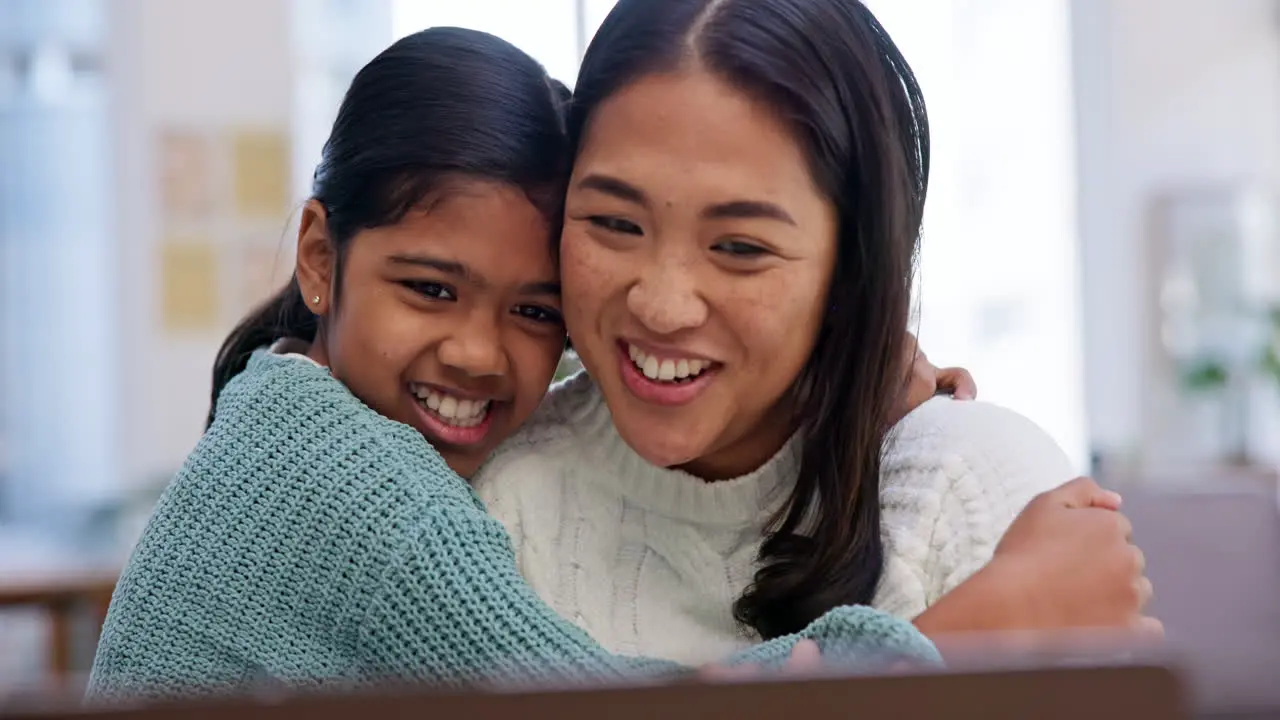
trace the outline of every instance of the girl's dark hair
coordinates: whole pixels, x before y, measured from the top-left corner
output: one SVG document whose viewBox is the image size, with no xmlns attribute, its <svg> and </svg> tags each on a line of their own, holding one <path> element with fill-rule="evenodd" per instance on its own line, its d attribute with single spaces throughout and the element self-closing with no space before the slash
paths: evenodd
<svg viewBox="0 0 1280 720">
<path fill-rule="evenodd" d="M 349 242 L 359 231 L 394 224 L 452 181 L 463 179 L 498 181 L 519 187 L 544 213 L 553 228 L 558 227 L 570 157 L 563 112 L 571 94 L 564 85 L 549 78 L 540 64 L 511 44 L 487 33 L 456 28 L 431 28 L 403 38 L 377 56 L 357 73 L 343 100 L 314 176 L 312 195 L 325 209 L 329 232 L 338 249 L 337 287 L 341 286 L 341 260 Z M 296 275 L 284 288 L 242 321 L 224 341 L 213 367 L 212 395 L 208 423 L 212 423 L 219 393 L 231 378 L 244 370 L 251 352 L 283 337 L 314 341 L 319 323 L 301 296 Z"/>
<path fill-rule="evenodd" d="M 880 533 L 879 472 L 891 411 L 903 392 L 900 358 L 909 317 L 911 290 L 927 184 L 929 153 L 927 117 L 920 89 L 904 58 L 871 12 L 859 0 L 620 0 L 593 39 L 582 64 L 568 121 L 571 141 L 579 144 L 596 106 L 644 75 L 693 67 L 704 69 L 769 106 L 793 128 L 819 187 L 839 210 L 837 258 L 826 312 L 814 352 L 794 387 L 803 442 L 799 478 L 787 502 L 774 519 L 760 551 L 761 569 L 735 607 L 735 617 L 767 638 L 797 631 L 836 605 L 870 603 L 883 570 L 884 552 Z"/>
</svg>

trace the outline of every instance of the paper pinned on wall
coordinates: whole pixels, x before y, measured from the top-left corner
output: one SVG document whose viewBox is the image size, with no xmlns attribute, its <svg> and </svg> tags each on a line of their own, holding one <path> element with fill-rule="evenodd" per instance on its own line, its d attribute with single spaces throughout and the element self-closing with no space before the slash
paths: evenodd
<svg viewBox="0 0 1280 720">
<path fill-rule="evenodd" d="M 277 218 L 286 213 L 289 202 L 290 170 L 288 141 L 285 133 L 255 130 L 234 132 L 231 138 L 234 194 L 236 213 L 243 218 Z"/>
<path fill-rule="evenodd" d="M 159 133 L 157 152 L 158 169 L 157 176 L 163 216 L 168 220 L 197 220 L 209 218 L 215 212 L 215 204 L 213 154 L 208 137 L 196 132 L 180 130 L 166 130 Z"/>
<path fill-rule="evenodd" d="M 195 333 L 212 331 L 218 328 L 220 314 L 217 249 L 213 243 L 200 237 L 170 238 L 162 244 L 160 252 L 161 313 L 163 329 L 171 333 Z"/>
</svg>

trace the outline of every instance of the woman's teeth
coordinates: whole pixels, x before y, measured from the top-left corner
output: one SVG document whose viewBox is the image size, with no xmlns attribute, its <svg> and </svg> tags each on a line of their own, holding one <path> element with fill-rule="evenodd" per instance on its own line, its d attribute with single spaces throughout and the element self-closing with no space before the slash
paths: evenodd
<svg viewBox="0 0 1280 720">
<path fill-rule="evenodd" d="M 410 388 L 420 404 L 448 424 L 460 427 L 473 427 L 484 421 L 491 401 L 460 399 L 425 386 L 414 385 Z"/>
<path fill-rule="evenodd" d="M 630 360 L 647 378 L 661 382 L 678 382 L 690 380 L 696 377 L 711 366 L 711 362 L 698 359 L 660 359 L 654 356 L 646 354 L 634 345 L 628 345 Z"/>
</svg>

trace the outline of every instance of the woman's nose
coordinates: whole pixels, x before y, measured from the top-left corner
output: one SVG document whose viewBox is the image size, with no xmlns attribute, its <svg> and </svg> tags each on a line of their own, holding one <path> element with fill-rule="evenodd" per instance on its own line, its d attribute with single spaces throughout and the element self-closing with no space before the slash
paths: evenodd
<svg viewBox="0 0 1280 720">
<path fill-rule="evenodd" d="M 642 274 L 640 278 L 630 289 L 627 296 L 628 309 L 646 328 L 658 334 L 673 334 L 683 330 L 700 326 L 705 323 L 708 313 L 707 304 L 698 291 L 693 274 L 685 267 L 675 264 L 657 265 Z"/>
</svg>

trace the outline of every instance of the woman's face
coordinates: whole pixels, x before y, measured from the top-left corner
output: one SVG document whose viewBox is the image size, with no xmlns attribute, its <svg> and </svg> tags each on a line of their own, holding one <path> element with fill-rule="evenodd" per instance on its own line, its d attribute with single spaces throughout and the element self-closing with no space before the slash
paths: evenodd
<svg viewBox="0 0 1280 720">
<path fill-rule="evenodd" d="M 621 436 L 640 455 L 659 466 L 679 466 L 705 479 L 729 478 L 754 470 L 776 452 L 794 430 L 790 392 L 817 339 L 836 255 L 837 211 L 814 184 L 801 147 L 771 110 L 700 69 L 643 77 L 598 106 L 586 127 L 568 194 L 560 257 L 568 328 L 575 349 L 601 388 Z"/>
<path fill-rule="evenodd" d="M 544 396 L 565 344 L 557 272 L 545 218 L 518 189 L 491 183 L 474 182 L 454 187 L 434 200 L 429 210 L 412 212 L 395 225 L 361 231 L 351 242 L 343 258 L 341 283 L 335 310 L 333 302 L 333 254 L 319 205 L 309 204 L 304 217 L 298 257 L 299 280 L 309 305 L 318 296 L 326 328 L 310 352 L 366 404 L 383 415 L 416 428 L 436 447 L 454 470 L 465 477 L 473 474 L 496 446 L 526 420 Z"/>
</svg>

